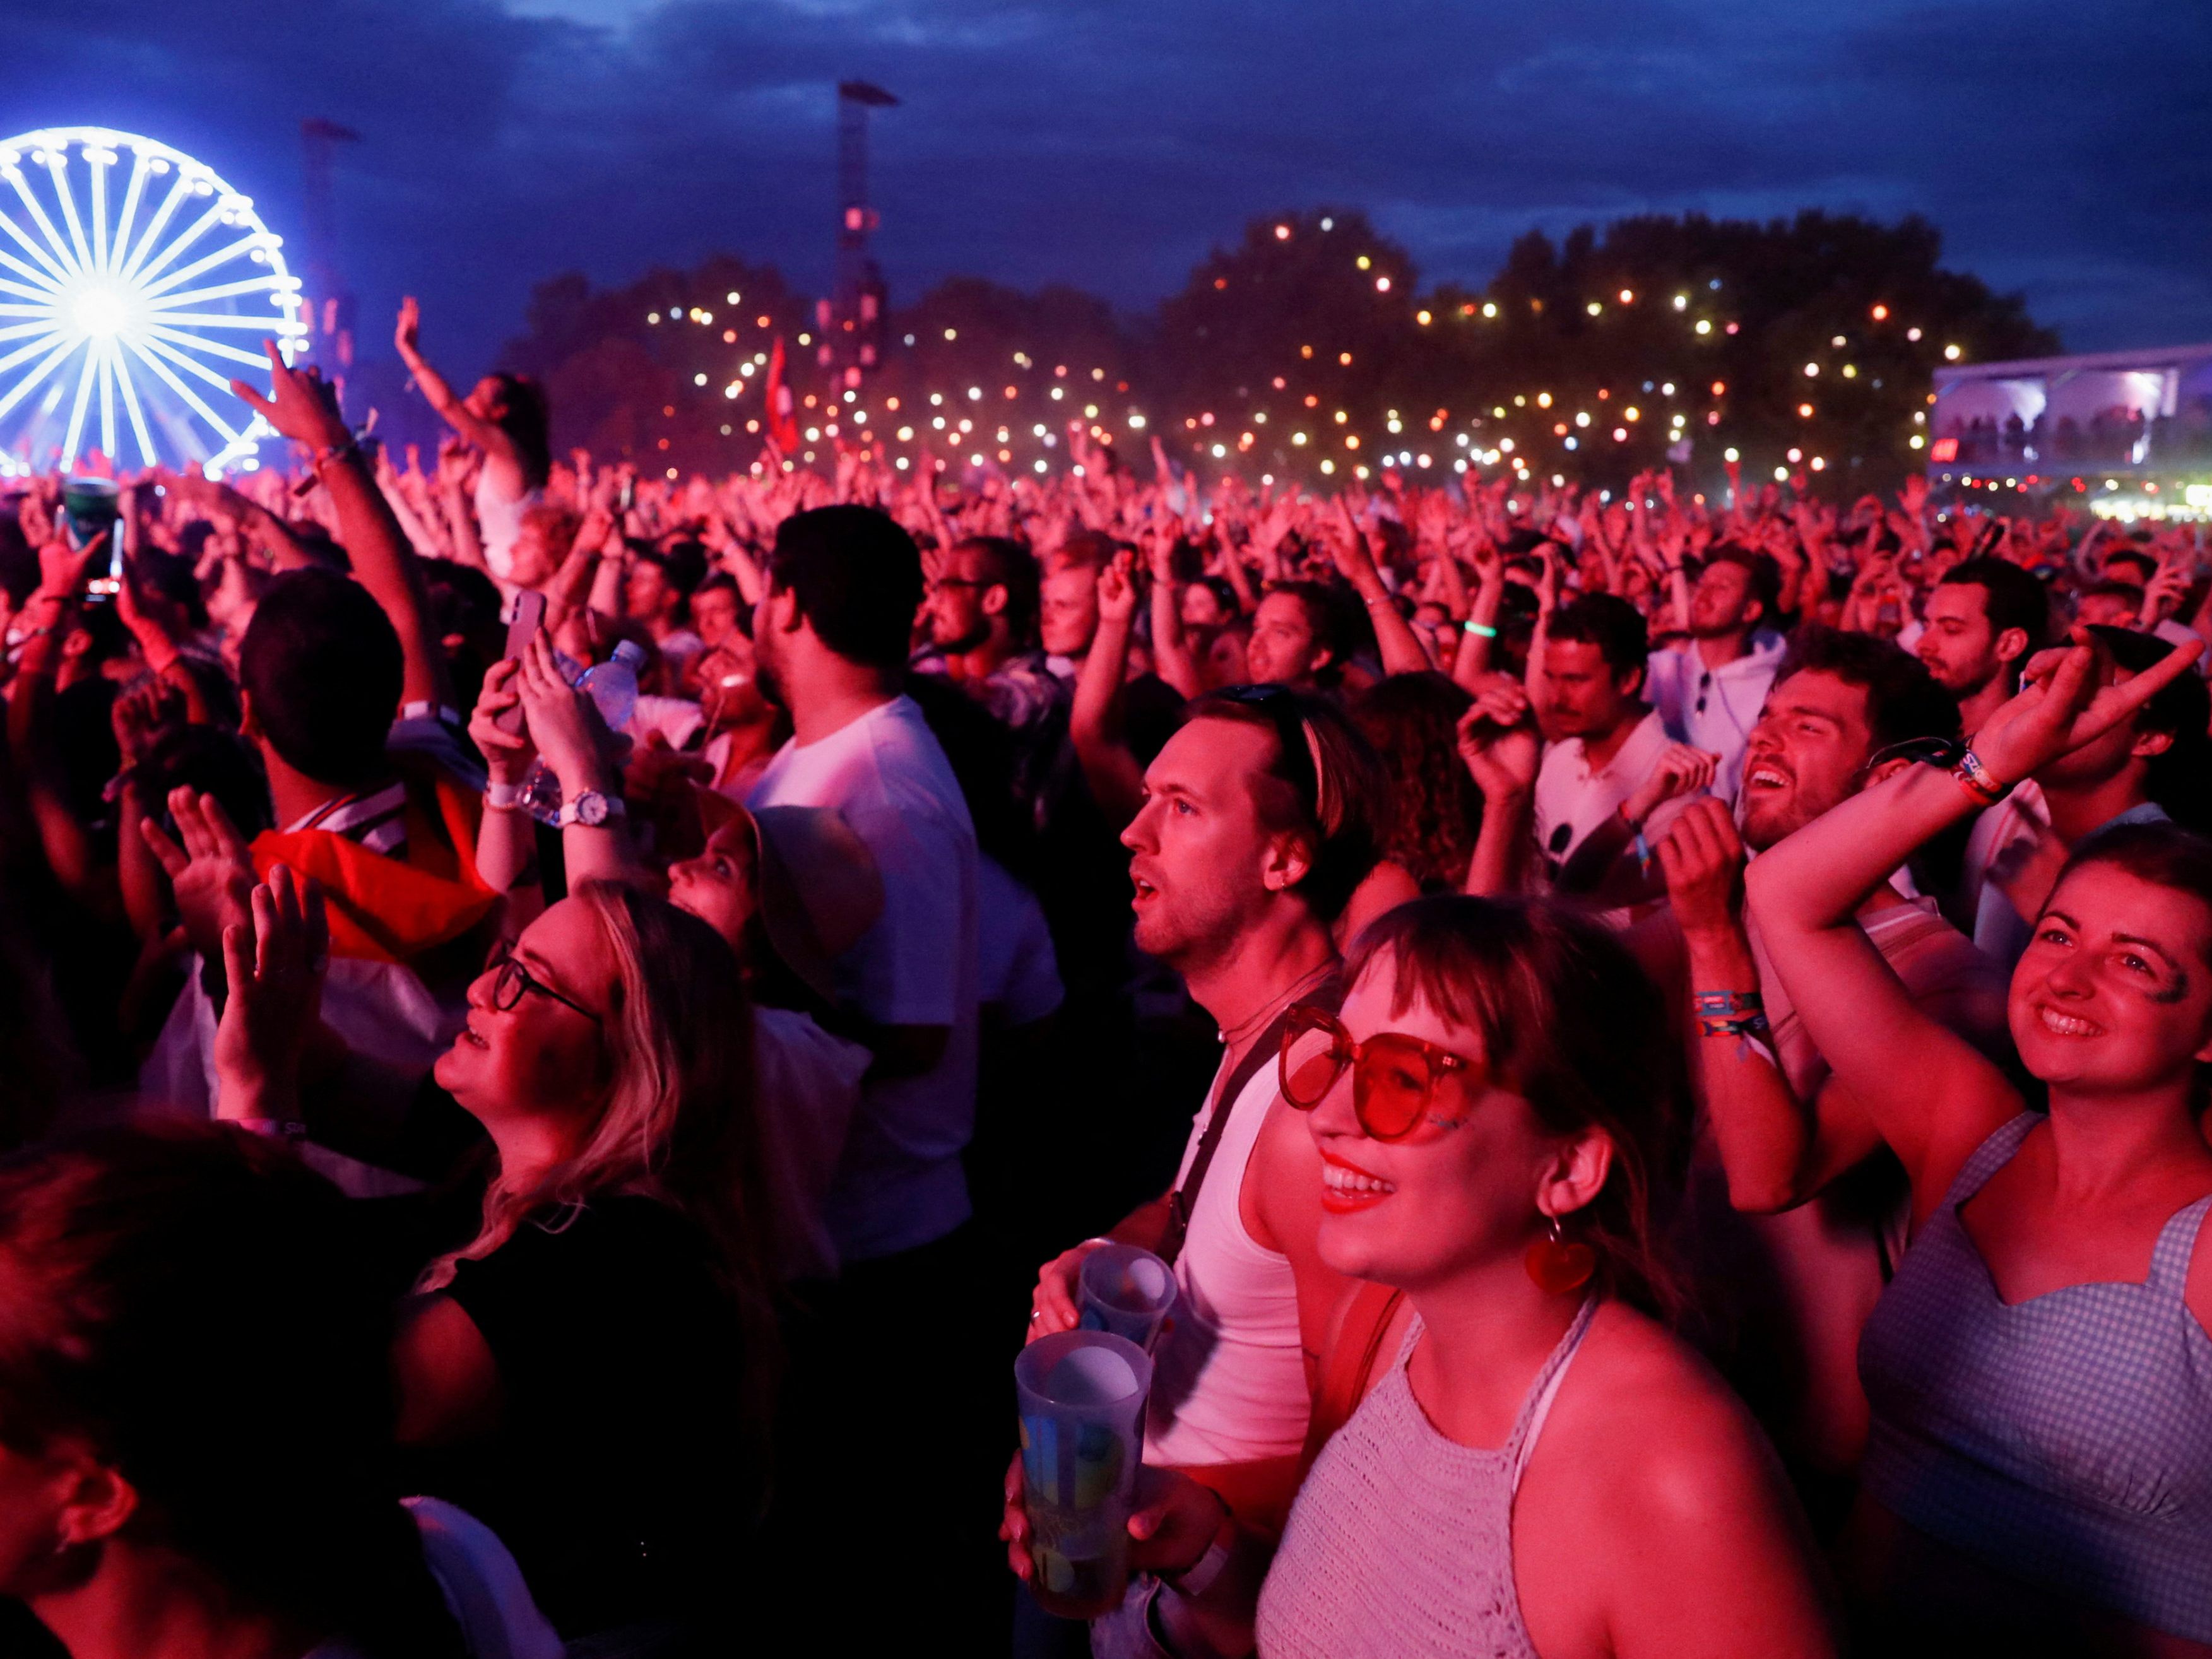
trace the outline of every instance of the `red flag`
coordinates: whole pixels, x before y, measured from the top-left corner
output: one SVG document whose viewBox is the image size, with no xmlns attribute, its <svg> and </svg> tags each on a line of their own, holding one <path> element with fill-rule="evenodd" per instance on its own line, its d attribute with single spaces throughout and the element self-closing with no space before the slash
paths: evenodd
<svg viewBox="0 0 2212 1659">
<path fill-rule="evenodd" d="M 799 443 L 799 433 L 795 416 L 793 396 L 785 380 L 786 359 L 783 340 L 780 335 L 774 341 L 765 389 L 764 399 L 768 437 L 779 449 L 787 453 L 796 452 Z"/>
</svg>

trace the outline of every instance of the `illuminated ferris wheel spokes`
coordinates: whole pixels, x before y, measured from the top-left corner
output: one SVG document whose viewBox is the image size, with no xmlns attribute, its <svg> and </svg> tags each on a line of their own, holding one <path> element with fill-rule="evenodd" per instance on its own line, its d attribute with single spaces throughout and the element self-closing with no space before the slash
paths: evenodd
<svg viewBox="0 0 2212 1659">
<path fill-rule="evenodd" d="M 288 355 L 304 330 L 297 317 L 300 286 L 251 204 L 201 163 L 155 142 L 103 129 L 40 131 L 0 144 L 0 471 L 75 465 L 88 443 L 120 462 L 125 429 L 142 465 L 201 462 L 216 468 L 246 458 L 269 428 L 230 391 L 232 374 L 267 374 L 266 357 L 250 349 L 258 337 L 275 336 Z M 112 173 L 127 149 L 130 171 L 112 213 Z M 72 149 L 85 176 L 72 183 Z"/>
</svg>

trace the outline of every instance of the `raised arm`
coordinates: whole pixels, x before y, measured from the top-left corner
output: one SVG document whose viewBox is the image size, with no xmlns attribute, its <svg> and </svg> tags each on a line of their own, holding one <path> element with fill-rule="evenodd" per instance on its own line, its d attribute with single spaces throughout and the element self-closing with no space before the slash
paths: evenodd
<svg viewBox="0 0 2212 1659">
<path fill-rule="evenodd" d="M 1802 1202 L 1873 1152 L 1881 1142 L 1865 1111 L 1832 1078 L 1813 1103 L 1801 1102 L 1781 1066 L 1765 1018 L 1761 981 L 1743 921 L 1744 852 L 1726 803 L 1710 799 L 1693 802 L 1680 815 L 1656 849 L 1686 953 L 1692 1024 L 1690 1042 L 1693 1072 L 1722 1158 L 1732 1204 L 1740 1210 L 1771 1213 Z"/>
<path fill-rule="evenodd" d="M 1507 677 L 1499 676 L 1477 696 L 1475 703 L 1462 715 L 1456 728 L 1457 748 L 1484 799 L 1483 816 L 1462 890 L 1476 896 L 1498 896 L 1521 891 L 1530 832 L 1534 785 L 1540 757 L 1540 741 L 1532 722 L 1527 695 Z"/>
<path fill-rule="evenodd" d="M 1187 699 L 1199 696 L 1203 689 L 1197 664 L 1190 653 L 1180 610 L 1183 586 L 1176 577 L 1174 554 L 1182 526 L 1173 518 L 1159 518 L 1148 534 L 1148 560 L 1152 576 L 1151 608 L 1155 669 L 1160 678 Z"/>
<path fill-rule="evenodd" d="M 376 599 L 394 627 L 404 653 L 403 701 L 441 708 L 451 707 L 453 693 L 447 663 L 431 627 L 427 589 L 417 561 L 337 407 L 336 392 L 313 368 L 296 371 L 285 364 L 274 340 L 264 342 L 271 366 L 273 398 L 264 398 L 242 381 L 233 380 L 233 391 L 285 436 L 310 447 L 315 476 L 330 492 L 355 577 Z"/>
<path fill-rule="evenodd" d="M 1087 783 L 1109 823 L 1118 830 L 1133 820 L 1143 800 L 1143 771 L 1117 728 L 1135 596 L 1129 556 L 1121 553 L 1101 572 L 1098 580 L 1099 623 L 1079 673 L 1070 715 L 1070 736 Z"/>
<path fill-rule="evenodd" d="M 394 344 L 415 382 L 432 407 L 465 439 L 483 453 L 488 459 L 495 457 L 520 473 L 521 460 L 514 441 L 501 428 L 471 410 L 422 355 L 419 347 L 420 309 L 416 299 L 410 295 L 403 299 L 395 330 Z"/>
<path fill-rule="evenodd" d="M 1816 1045 L 1911 1175 L 1917 1216 L 1929 1213 L 1970 1152 L 2021 1106 L 2002 1072 L 1916 1005 L 1852 918 L 1863 898 L 1929 837 L 1979 810 L 1988 798 L 1957 773 L 1911 764 L 1871 785 L 1786 839 L 1753 864 L 1746 879 L 1750 908 L 1773 963 Z M 2078 630 L 2075 646 L 2040 658 L 2029 684 L 1986 721 L 1976 738 L 1976 757 L 1984 775 L 2006 787 L 2127 719 L 2192 663 L 2201 646 L 2182 647 L 2130 681 L 2095 690 L 2098 660 L 2086 633 Z"/>
<path fill-rule="evenodd" d="M 1329 540 L 1337 568 L 1359 595 L 1374 628 L 1383 671 L 1389 675 L 1424 672 L 1432 666 L 1427 653 L 1382 580 L 1367 541 L 1341 495 L 1337 499 L 1338 533 Z"/>
</svg>

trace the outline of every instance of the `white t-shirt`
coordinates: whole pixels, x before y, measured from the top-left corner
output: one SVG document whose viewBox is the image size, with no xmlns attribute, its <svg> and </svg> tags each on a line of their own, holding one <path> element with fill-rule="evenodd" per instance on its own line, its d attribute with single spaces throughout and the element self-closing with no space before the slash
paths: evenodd
<svg viewBox="0 0 2212 1659">
<path fill-rule="evenodd" d="M 1057 969 L 1056 955 L 1046 919 L 1035 895 L 986 854 L 980 858 L 980 1002 L 996 1010 L 1004 1025 L 1024 1025 L 1043 1018 L 1057 1010 L 1064 1000 L 1064 988 Z"/>
<path fill-rule="evenodd" d="M 824 1213 L 842 1261 L 861 1261 L 917 1247 L 947 1234 L 971 1212 L 959 1155 L 974 1132 L 979 988 L 979 859 L 971 821 L 956 779 L 917 705 L 900 695 L 811 744 L 786 743 L 748 795 L 748 806 L 809 805 L 836 809 L 869 848 L 882 878 L 884 914 L 834 968 L 840 998 L 876 1024 L 949 1027 L 948 1041 L 939 1063 L 925 1073 L 866 1083 Z"/>
<path fill-rule="evenodd" d="M 860 1094 L 860 1083 L 872 1056 L 862 1046 L 824 1032 L 807 1013 L 782 1008 L 756 1005 L 754 1013 L 757 1095 L 764 1176 L 775 1206 L 772 1231 L 776 1272 L 784 1280 L 834 1278 L 839 1266 L 836 1250 L 823 1218 L 823 1206 L 834 1182 Z"/>
<path fill-rule="evenodd" d="M 1582 738 L 1571 738 L 1547 746 L 1534 787 L 1534 830 L 1547 866 L 1554 874 L 1589 833 L 1619 809 L 1650 775 L 1670 741 L 1657 711 L 1648 711 L 1605 767 L 1594 770 L 1589 767 Z M 1652 842 L 1682 806 L 1679 799 L 1662 804 L 1645 827 L 1647 840 Z"/>
</svg>

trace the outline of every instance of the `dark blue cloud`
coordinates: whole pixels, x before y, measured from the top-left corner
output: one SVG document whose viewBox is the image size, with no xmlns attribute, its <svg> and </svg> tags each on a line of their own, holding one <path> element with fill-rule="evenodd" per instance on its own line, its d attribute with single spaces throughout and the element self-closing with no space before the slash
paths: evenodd
<svg viewBox="0 0 2212 1659">
<path fill-rule="evenodd" d="M 1550 1 L 1513 8 L 1453 0 L 449 0 L 27 4 L 1 0 L 0 131 L 94 122 L 149 132 L 200 155 L 253 196 L 279 229 L 299 222 L 298 119 L 324 114 L 364 134 L 338 173 L 343 254 L 377 333 L 400 290 L 424 296 L 431 337 L 459 368 L 483 364 L 517 324 L 531 283 L 568 267 L 611 282 L 724 249 L 777 262 L 803 285 L 826 281 L 834 200 L 832 86 L 844 76 L 878 79 L 904 100 L 875 124 L 881 258 L 900 293 L 963 270 L 1024 285 L 1066 280 L 1140 307 L 1177 284 L 1191 261 L 1259 211 L 1330 202 L 1364 206 L 1436 276 L 1480 281 L 1519 232 L 1635 211 L 1694 210 L 1765 216 L 1808 205 L 1927 215 L 1946 231 L 1949 262 L 2016 289 L 2078 349 L 2212 337 L 2212 9 L 2167 0 L 1750 3 L 1747 0 Z"/>
</svg>

